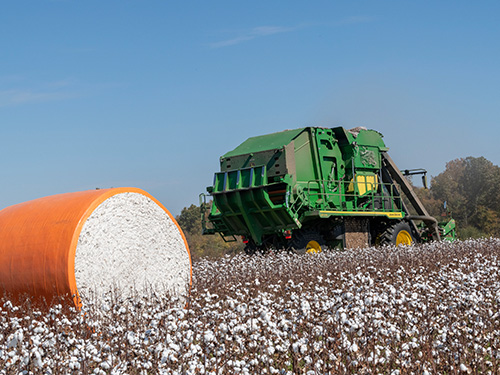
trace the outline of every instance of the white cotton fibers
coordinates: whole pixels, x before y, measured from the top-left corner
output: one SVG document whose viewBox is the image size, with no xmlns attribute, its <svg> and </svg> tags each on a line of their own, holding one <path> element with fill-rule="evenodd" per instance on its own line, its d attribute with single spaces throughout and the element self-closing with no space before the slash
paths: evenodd
<svg viewBox="0 0 500 375">
<path fill-rule="evenodd" d="M 179 229 L 167 212 L 149 197 L 139 193 L 126 192 L 112 196 L 99 205 L 87 219 L 80 233 L 75 256 L 75 273 L 77 288 L 81 296 L 95 294 L 98 298 L 109 291 L 118 291 L 123 294 L 144 294 L 151 290 L 166 291 L 175 295 L 184 295 L 189 287 L 191 268 L 189 252 Z"/>
</svg>

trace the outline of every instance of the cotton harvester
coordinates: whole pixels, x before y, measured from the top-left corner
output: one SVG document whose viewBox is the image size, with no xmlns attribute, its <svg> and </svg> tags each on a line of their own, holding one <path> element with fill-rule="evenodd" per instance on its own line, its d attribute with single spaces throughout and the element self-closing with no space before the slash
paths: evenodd
<svg viewBox="0 0 500 375">
<path fill-rule="evenodd" d="M 442 224 L 429 214 L 413 190 L 412 186 L 392 160 L 379 132 L 362 128 L 347 130 L 341 127 L 331 128 L 306 127 L 250 138 L 220 158 L 220 172 L 215 173 L 214 182 L 200 198 L 204 234 L 219 234 L 226 240 L 235 240 L 235 236 L 242 236 L 248 253 L 270 249 L 290 249 L 309 252 L 318 252 L 325 248 L 350 248 L 384 244 L 408 244 L 432 240 L 455 239 L 455 223 L 452 218 Z"/>
</svg>

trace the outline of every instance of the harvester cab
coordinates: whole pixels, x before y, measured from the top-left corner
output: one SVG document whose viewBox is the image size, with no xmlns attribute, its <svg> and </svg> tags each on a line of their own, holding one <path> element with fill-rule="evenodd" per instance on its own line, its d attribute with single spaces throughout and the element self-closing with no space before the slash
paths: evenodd
<svg viewBox="0 0 500 375">
<path fill-rule="evenodd" d="M 414 192 L 411 185 L 389 156 L 380 132 L 359 127 L 348 131 L 342 127 L 332 128 L 307 127 L 250 138 L 220 158 L 220 171 L 215 173 L 213 185 L 207 188 L 208 194 L 199 195 L 202 215 L 203 234 L 219 233 L 226 241 L 241 235 L 245 240 L 247 253 L 275 248 L 282 248 L 308 252 L 317 252 L 325 248 L 349 248 L 383 244 L 408 244 L 430 240 L 440 240 L 442 232 L 436 219 L 430 216 Z"/>
</svg>

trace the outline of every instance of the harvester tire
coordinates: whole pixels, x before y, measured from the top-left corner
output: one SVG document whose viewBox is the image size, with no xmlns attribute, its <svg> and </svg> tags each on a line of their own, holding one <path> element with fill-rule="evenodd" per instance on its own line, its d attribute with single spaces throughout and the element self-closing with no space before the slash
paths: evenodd
<svg viewBox="0 0 500 375">
<path fill-rule="evenodd" d="M 387 227 L 380 235 L 377 242 L 381 245 L 397 245 L 395 246 L 404 245 L 411 245 L 415 243 L 415 240 L 410 227 L 406 222 L 401 221 L 393 225 Z"/>
<path fill-rule="evenodd" d="M 257 249 L 257 248 L 254 244 L 250 245 L 248 244 L 244 247 L 244 251 L 246 255 L 253 255 L 256 253 Z"/>
<path fill-rule="evenodd" d="M 305 230 L 307 231 L 302 231 L 294 235 L 291 246 L 291 250 L 297 253 L 303 254 L 307 253 L 312 254 L 322 252 L 326 246 L 326 242 L 323 237 L 318 231 L 312 230 Z"/>
</svg>

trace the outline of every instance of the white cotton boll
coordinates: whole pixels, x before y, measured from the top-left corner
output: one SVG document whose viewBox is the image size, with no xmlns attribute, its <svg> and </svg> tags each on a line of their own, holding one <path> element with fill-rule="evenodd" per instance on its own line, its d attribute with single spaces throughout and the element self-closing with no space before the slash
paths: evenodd
<svg viewBox="0 0 500 375">
<path fill-rule="evenodd" d="M 6 362 L 10 365 L 12 365 L 16 363 L 21 358 L 17 355 L 15 350 L 11 350 L 13 351 L 8 352 L 8 356 L 11 358 L 10 361 Z"/>
<path fill-rule="evenodd" d="M 47 330 L 41 326 L 38 326 L 34 328 L 33 331 L 36 334 L 40 334 L 45 332 Z"/>
<path fill-rule="evenodd" d="M 254 318 L 250 318 L 247 322 L 247 326 L 250 330 L 251 331 L 257 331 L 259 329 L 258 320 Z"/>
<path fill-rule="evenodd" d="M 162 353 L 160 361 L 162 364 L 167 362 L 169 358 L 170 354 L 170 350 L 169 349 L 165 349 Z"/>
<path fill-rule="evenodd" d="M 262 311 L 261 313 L 261 317 L 265 322 L 269 324 L 271 321 L 271 313 L 268 311 Z"/>
<path fill-rule="evenodd" d="M 131 346 L 134 346 L 137 342 L 138 341 L 136 336 L 134 332 L 128 332 L 126 336 L 126 337 L 128 341 Z"/>
<path fill-rule="evenodd" d="M 303 300 L 301 303 L 301 309 L 303 314 L 306 315 L 310 313 L 311 309 L 310 303 L 307 300 Z"/>
<path fill-rule="evenodd" d="M 106 360 L 102 362 L 101 361 L 100 365 L 103 369 L 107 370 L 111 369 L 111 362 L 107 360 Z"/>
<path fill-rule="evenodd" d="M 243 303 L 244 304 L 240 304 L 236 307 L 236 311 L 242 315 L 244 315 L 245 314 L 247 309 L 247 305 Z"/>
<path fill-rule="evenodd" d="M 118 312 L 118 314 L 124 314 L 128 311 L 127 310 L 123 305 L 122 308 L 121 306 Z"/>
<path fill-rule="evenodd" d="M 24 337 L 23 331 L 22 330 L 18 330 L 13 334 L 10 335 L 9 338 L 7 346 L 7 349 L 12 348 L 14 348 L 21 344 Z"/>
<path fill-rule="evenodd" d="M 246 324 L 238 324 L 233 328 L 233 332 L 236 334 L 241 333 L 246 333 L 248 329 Z"/>
<path fill-rule="evenodd" d="M 229 329 L 226 323 L 223 322 L 219 324 L 219 329 L 222 333 L 226 333 L 230 330 Z"/>
<path fill-rule="evenodd" d="M 352 301 L 354 297 L 353 293 L 349 292 L 348 292 L 344 294 L 344 298 L 348 301 Z"/>
<path fill-rule="evenodd" d="M 208 343 L 214 341 L 215 341 L 215 336 L 212 331 L 208 330 L 204 332 L 204 341 Z"/>
<path fill-rule="evenodd" d="M 181 347 L 178 344 L 172 343 L 170 344 L 170 348 L 171 348 L 173 352 L 177 353 L 179 352 Z"/>
<path fill-rule="evenodd" d="M 41 353 L 37 350 L 36 349 L 33 353 L 34 356 L 33 361 L 34 366 L 38 368 L 42 368 L 43 367 L 43 363 Z"/>
<path fill-rule="evenodd" d="M 81 366 L 76 357 L 72 356 L 70 359 L 69 368 L 75 370 L 79 370 Z"/>
<path fill-rule="evenodd" d="M 344 324 L 347 322 L 347 316 L 345 312 L 342 312 L 340 315 L 340 321 L 343 325 Z"/>
</svg>

